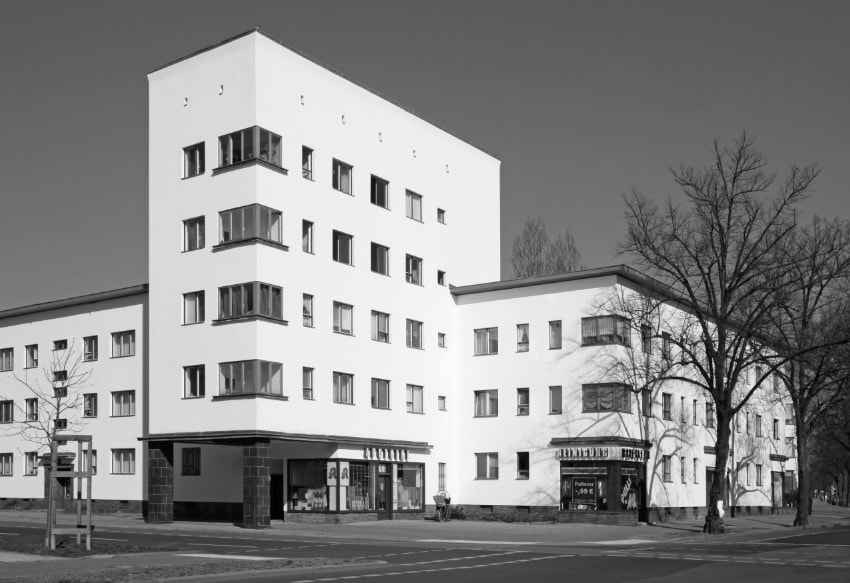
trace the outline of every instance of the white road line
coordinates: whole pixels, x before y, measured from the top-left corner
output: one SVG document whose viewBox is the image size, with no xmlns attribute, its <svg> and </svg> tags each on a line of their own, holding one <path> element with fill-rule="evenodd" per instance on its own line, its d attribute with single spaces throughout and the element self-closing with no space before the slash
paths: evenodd
<svg viewBox="0 0 850 583">
<path fill-rule="evenodd" d="M 536 545 L 541 543 L 530 541 L 494 541 L 478 540 L 456 539 L 421 539 L 415 542 L 439 543 L 444 544 L 473 544 L 496 545 Z"/>
<path fill-rule="evenodd" d="M 0 532 L 0 535 L 9 536 L 19 536 L 19 533 L 4 533 Z"/>
<path fill-rule="evenodd" d="M 105 538 L 96 537 L 92 537 L 94 541 L 95 540 L 108 541 L 127 542 L 128 539 Z"/>
<path fill-rule="evenodd" d="M 280 560 L 280 557 L 262 557 L 242 555 L 222 555 L 202 553 L 185 553 L 183 554 L 177 554 L 177 556 L 204 558 L 227 560 L 237 560 L 260 561 Z"/>
<path fill-rule="evenodd" d="M 212 546 L 217 547 L 240 548 L 257 548 L 256 546 L 246 545 L 227 545 L 207 543 L 188 543 L 189 546 Z"/>
</svg>

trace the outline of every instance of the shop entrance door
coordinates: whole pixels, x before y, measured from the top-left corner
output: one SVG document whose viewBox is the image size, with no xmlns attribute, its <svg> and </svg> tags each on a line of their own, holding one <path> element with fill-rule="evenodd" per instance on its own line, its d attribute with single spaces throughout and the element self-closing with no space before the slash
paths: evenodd
<svg viewBox="0 0 850 583">
<path fill-rule="evenodd" d="M 780 508 L 784 506 L 784 487 L 783 472 L 772 472 L 772 499 L 774 508 Z"/>
<path fill-rule="evenodd" d="M 377 516 L 378 520 L 387 520 L 392 518 L 392 499 L 391 476 L 387 474 L 378 476 L 376 495 L 376 502 Z"/>
<path fill-rule="evenodd" d="M 270 518 L 282 520 L 284 519 L 284 502 L 283 479 L 283 474 L 270 474 Z"/>
</svg>

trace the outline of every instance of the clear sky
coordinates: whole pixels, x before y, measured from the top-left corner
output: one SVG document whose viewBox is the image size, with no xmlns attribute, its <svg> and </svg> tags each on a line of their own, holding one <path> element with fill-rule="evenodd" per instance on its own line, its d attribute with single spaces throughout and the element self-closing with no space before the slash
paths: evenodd
<svg viewBox="0 0 850 583">
<path fill-rule="evenodd" d="M 850 1 L 615 1 L 470 0 L 84 1 L 4 0 L 0 9 L 0 299 L 1 309 L 147 282 L 147 71 L 259 25 L 265 32 L 401 104 L 502 159 L 501 251 L 503 279 L 511 277 L 510 248 L 527 216 L 543 215 L 551 235 L 569 228 L 590 268 L 629 261 L 614 252 L 624 232 L 622 195 L 635 187 L 661 200 L 676 192 L 667 168 L 684 163 L 707 164 L 714 138 L 728 143 L 744 129 L 754 136 L 774 170 L 780 173 L 791 163 L 819 163 L 823 170 L 803 215 L 850 216 L 850 33 Z"/>
</svg>

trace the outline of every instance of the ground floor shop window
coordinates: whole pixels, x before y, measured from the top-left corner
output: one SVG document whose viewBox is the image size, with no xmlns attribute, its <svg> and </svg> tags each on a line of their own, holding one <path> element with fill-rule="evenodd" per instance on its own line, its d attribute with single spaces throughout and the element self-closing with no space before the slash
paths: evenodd
<svg viewBox="0 0 850 583">
<path fill-rule="evenodd" d="M 327 462 L 315 460 L 294 460 L 289 463 L 289 497 L 291 510 L 306 511 L 326 511 L 328 507 L 328 491 L 326 483 L 326 470 Z"/>
<path fill-rule="evenodd" d="M 420 464 L 397 464 L 397 473 L 396 510 L 419 510 L 423 509 L 423 480 L 424 466 Z"/>
<path fill-rule="evenodd" d="M 627 462 L 613 462 L 597 461 L 595 462 L 562 462 L 561 471 L 561 509 L 581 511 L 639 511 L 641 502 L 641 486 L 642 464 Z"/>
</svg>

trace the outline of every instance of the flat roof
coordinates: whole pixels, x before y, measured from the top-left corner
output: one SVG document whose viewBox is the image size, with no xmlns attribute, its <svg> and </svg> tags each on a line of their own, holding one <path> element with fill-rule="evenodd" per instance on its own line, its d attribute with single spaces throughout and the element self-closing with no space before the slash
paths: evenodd
<svg viewBox="0 0 850 583">
<path fill-rule="evenodd" d="M 68 298 L 23 306 L 2 311 L 0 311 L 0 320 L 17 316 L 43 312 L 51 310 L 87 304 L 136 295 L 147 294 L 149 287 L 147 283 L 138 285 Z"/>
<path fill-rule="evenodd" d="M 493 153 L 474 143 L 470 140 L 462 137 L 418 113 L 411 108 L 389 97 L 350 77 L 317 59 L 291 46 L 271 35 L 261 30 L 260 25 L 249 30 L 171 61 L 148 72 L 149 75 L 178 63 L 189 59 L 254 33 L 259 34 L 303 58 L 339 77 L 382 99 L 447 134 L 477 149 L 500 162 L 502 161 Z"/>
<path fill-rule="evenodd" d="M 624 278 L 644 288 L 665 293 L 673 298 L 678 297 L 667 286 L 626 265 L 620 265 L 589 269 L 565 273 L 491 282 L 454 287 L 450 288 L 450 292 L 457 296 L 513 289 L 587 279 L 615 276 Z"/>
</svg>

